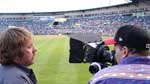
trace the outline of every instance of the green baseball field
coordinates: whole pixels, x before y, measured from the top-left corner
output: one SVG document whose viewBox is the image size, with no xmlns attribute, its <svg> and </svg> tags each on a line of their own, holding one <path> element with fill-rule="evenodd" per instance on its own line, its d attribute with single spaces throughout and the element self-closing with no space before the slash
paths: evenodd
<svg viewBox="0 0 150 84">
<path fill-rule="evenodd" d="M 34 71 L 35 73 L 39 84 L 87 84 L 88 80 L 90 79 L 92 75 L 89 73 L 88 69 L 89 65 L 88 63 L 74 64 L 69 63 L 68 58 L 69 60 L 69 37 L 65 36 L 59 36 L 41 35 L 39 36 L 34 36 L 34 43 L 37 49 L 37 52 L 35 58 L 35 62 L 31 67 Z"/>
</svg>

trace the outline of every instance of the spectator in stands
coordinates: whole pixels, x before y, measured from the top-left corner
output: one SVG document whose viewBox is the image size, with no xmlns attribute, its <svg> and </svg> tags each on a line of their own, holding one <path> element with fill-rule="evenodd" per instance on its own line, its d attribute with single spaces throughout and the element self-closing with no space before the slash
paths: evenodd
<svg viewBox="0 0 150 84">
<path fill-rule="evenodd" d="M 9 29 L 1 33 L 0 38 L 0 84 L 37 84 L 37 82 L 34 74 L 32 70 L 27 67 L 35 62 L 33 61 L 36 50 L 33 44 L 32 33 L 23 28 L 9 28 Z"/>
<path fill-rule="evenodd" d="M 150 57 L 147 55 L 149 55 L 150 45 L 150 35 L 148 35 L 147 31 L 143 30 L 143 29 L 136 26 L 130 25 L 127 25 L 120 27 L 116 33 L 115 36 L 114 40 L 109 41 L 112 42 L 114 45 L 116 53 L 116 55 L 115 53 L 116 59 L 119 64 L 114 66 L 103 69 L 95 74 L 93 78 L 89 81 L 89 84 L 149 84 L 150 82 Z"/>
</svg>

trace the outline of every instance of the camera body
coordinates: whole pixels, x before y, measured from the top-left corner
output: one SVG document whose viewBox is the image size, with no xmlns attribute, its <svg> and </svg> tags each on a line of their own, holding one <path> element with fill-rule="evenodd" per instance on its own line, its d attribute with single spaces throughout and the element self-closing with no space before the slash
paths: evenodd
<svg viewBox="0 0 150 84">
<path fill-rule="evenodd" d="M 88 49 L 86 57 L 90 59 L 86 59 L 89 60 L 90 66 L 89 67 L 89 71 L 93 74 L 97 73 L 98 71 L 109 66 L 111 66 L 117 64 L 117 63 L 114 56 L 115 55 L 115 51 L 113 49 L 111 52 L 108 46 L 103 43 L 105 42 L 100 42 L 102 43 L 96 43 L 95 42 L 96 46 L 95 48 L 90 46 L 88 46 L 89 51 Z"/>
<path fill-rule="evenodd" d="M 90 63 L 89 71 L 93 74 L 99 71 L 99 70 L 112 65 L 116 64 L 116 62 L 114 56 L 114 51 L 110 51 L 109 47 L 106 45 L 104 43 L 98 36 L 91 34 L 76 34 L 69 37 L 73 37 L 71 38 L 70 39 L 70 50 L 69 63 Z"/>
</svg>

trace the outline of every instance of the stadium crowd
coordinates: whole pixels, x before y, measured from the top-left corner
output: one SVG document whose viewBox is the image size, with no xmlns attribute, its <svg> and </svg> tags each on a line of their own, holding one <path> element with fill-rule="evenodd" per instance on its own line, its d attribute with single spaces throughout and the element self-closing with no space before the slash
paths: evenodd
<svg viewBox="0 0 150 84">
<path fill-rule="evenodd" d="M 41 18 L 42 16 L 39 17 L 35 16 L 23 18 L 11 18 L 13 17 L 7 18 L 9 17 L 5 18 L 1 17 L 0 20 L 0 30 L 4 30 L 7 28 L 14 26 L 20 27 L 24 27 L 26 28 L 35 34 L 40 34 L 44 35 L 51 34 L 57 34 L 62 33 L 60 34 L 73 33 L 88 33 L 90 32 L 99 33 L 103 35 L 109 36 L 113 36 L 115 32 L 117 29 L 118 28 L 123 25 L 133 25 L 135 24 L 142 27 L 143 28 L 150 30 L 150 14 L 146 13 L 146 9 L 145 12 L 137 13 L 130 13 L 112 14 L 92 14 L 86 15 L 72 16 L 68 16 L 66 21 L 62 23 L 56 24 L 58 25 L 53 25 L 54 21 L 54 20 L 49 18 L 49 19 L 42 20 Z M 49 17 L 51 17 L 50 15 Z"/>
</svg>

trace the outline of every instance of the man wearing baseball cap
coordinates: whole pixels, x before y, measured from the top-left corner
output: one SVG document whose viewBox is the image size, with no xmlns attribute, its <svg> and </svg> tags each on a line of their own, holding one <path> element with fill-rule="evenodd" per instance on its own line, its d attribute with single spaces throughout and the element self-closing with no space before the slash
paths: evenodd
<svg viewBox="0 0 150 84">
<path fill-rule="evenodd" d="M 89 82 L 89 84 L 149 84 L 150 82 L 150 57 L 148 56 L 150 53 L 150 36 L 147 31 L 139 27 L 132 25 L 126 25 L 121 27 L 120 27 L 116 33 L 114 39 L 110 39 L 103 42 L 106 44 L 114 44 L 115 50 L 115 57 L 118 63 L 118 65 L 117 65 L 103 69 L 95 74 L 91 79 Z"/>
</svg>

